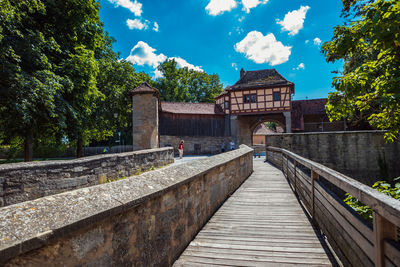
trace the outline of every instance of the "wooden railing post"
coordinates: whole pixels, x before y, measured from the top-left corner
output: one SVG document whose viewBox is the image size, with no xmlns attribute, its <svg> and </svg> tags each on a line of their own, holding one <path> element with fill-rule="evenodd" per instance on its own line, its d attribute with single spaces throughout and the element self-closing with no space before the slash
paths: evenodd
<svg viewBox="0 0 400 267">
<path fill-rule="evenodd" d="M 297 172 L 297 162 L 298 161 L 294 160 L 294 190 L 297 195 L 297 175 L 296 170 Z"/>
<path fill-rule="evenodd" d="M 283 168 L 283 157 L 284 155 L 282 151 L 280 152 L 281 154 L 281 167 L 282 173 L 284 171 Z"/>
<path fill-rule="evenodd" d="M 317 222 L 315 216 L 315 182 L 317 180 L 319 180 L 319 174 L 317 173 L 313 170 L 311 170 L 312 186 L 311 191 L 312 197 L 311 195 L 312 203 L 312 220 L 314 225 L 317 226 Z"/>
<path fill-rule="evenodd" d="M 288 166 L 289 162 L 289 157 L 290 156 L 286 155 L 286 175 L 288 180 L 290 181 L 289 174 L 289 164 Z"/>
<path fill-rule="evenodd" d="M 375 266 L 381 267 L 385 266 L 384 261 L 385 256 L 384 255 L 384 239 L 390 239 L 397 240 L 397 226 L 392 223 L 377 213 L 373 211 L 373 222 L 374 244 L 374 258 Z"/>
</svg>

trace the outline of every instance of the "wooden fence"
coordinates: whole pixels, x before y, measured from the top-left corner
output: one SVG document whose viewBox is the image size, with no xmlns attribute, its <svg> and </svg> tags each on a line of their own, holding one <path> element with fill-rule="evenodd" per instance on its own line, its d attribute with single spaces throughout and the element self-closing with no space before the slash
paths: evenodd
<svg viewBox="0 0 400 267">
<path fill-rule="evenodd" d="M 376 190 L 325 166 L 302 157 L 285 149 L 271 147 L 267 147 L 266 160 L 280 168 L 287 178 L 293 190 L 300 200 L 312 219 L 314 226 L 326 236 L 329 243 L 341 261 L 345 266 L 400 266 L 400 244 L 398 240 L 398 228 L 400 224 L 400 201 L 392 198 Z M 331 190 L 332 184 L 345 192 L 349 193 L 371 208 L 373 212 L 373 221 L 372 225 L 361 217 Z"/>
</svg>

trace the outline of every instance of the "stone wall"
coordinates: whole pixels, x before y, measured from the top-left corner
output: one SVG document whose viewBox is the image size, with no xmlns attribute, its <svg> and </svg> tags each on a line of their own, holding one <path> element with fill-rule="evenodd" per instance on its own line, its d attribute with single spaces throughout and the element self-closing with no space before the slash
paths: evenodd
<svg viewBox="0 0 400 267">
<path fill-rule="evenodd" d="M 245 145 L 239 149 L 204 159 L 164 168 L 126 179 L 63 193 L 1 208 L 0 210 L 0 265 L 11 266 L 170 266 L 229 195 L 233 193 L 252 172 L 253 168 L 252 157 L 252 150 Z"/>
<path fill-rule="evenodd" d="M 126 153 L 101 155 L 72 160 L 64 160 L 20 163 L 6 164 L 0 165 L 0 206 L 4 206 L 55 194 L 75 189 L 94 185 L 106 182 L 107 179 L 111 180 L 123 177 L 131 176 L 139 171 L 150 169 L 152 166 L 156 167 L 165 165 L 173 162 L 173 148 L 161 148 Z"/>
<path fill-rule="evenodd" d="M 400 176 L 400 164 L 398 163 L 400 152 L 400 142 L 392 143 L 386 143 L 383 137 L 383 132 L 379 131 L 350 131 L 346 132 L 332 132 L 283 134 L 267 135 L 266 140 L 266 146 L 281 147 L 294 152 L 304 157 L 320 163 L 358 180 L 363 183 L 370 185 L 377 181 L 382 179 L 385 166 L 389 175 L 389 179 Z"/>
<path fill-rule="evenodd" d="M 220 149 L 222 142 L 225 142 L 227 151 L 229 148 L 229 142 L 234 138 L 230 137 L 204 136 L 176 136 L 160 135 L 160 143 L 161 147 L 170 146 L 174 147 L 175 154 L 178 154 L 178 145 L 180 140 L 184 140 L 184 155 L 209 154 L 216 154 L 221 153 L 221 149 Z M 239 146 L 235 143 L 237 148 Z"/>
<path fill-rule="evenodd" d="M 159 119 L 158 115 L 159 111 L 159 99 L 152 93 L 146 93 L 142 94 L 133 94 L 132 97 L 132 123 L 133 149 L 136 150 L 155 148 L 159 146 L 159 140 L 158 138 L 159 134 L 158 130 L 159 126 Z"/>
</svg>

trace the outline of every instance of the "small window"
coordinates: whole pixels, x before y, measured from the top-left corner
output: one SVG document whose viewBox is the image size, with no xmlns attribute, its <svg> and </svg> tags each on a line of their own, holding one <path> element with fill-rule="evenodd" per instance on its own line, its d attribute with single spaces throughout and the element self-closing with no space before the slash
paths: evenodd
<svg viewBox="0 0 400 267">
<path fill-rule="evenodd" d="M 281 96 L 280 92 L 275 92 L 274 91 L 273 96 L 274 101 L 280 101 L 281 100 Z"/>
<path fill-rule="evenodd" d="M 243 96 L 244 98 L 243 102 L 246 103 L 256 103 L 257 101 L 257 96 L 256 94 L 253 94 L 249 95 L 245 95 Z"/>
<path fill-rule="evenodd" d="M 225 103 L 225 109 L 229 109 L 229 101 L 225 101 L 224 105 Z"/>
</svg>

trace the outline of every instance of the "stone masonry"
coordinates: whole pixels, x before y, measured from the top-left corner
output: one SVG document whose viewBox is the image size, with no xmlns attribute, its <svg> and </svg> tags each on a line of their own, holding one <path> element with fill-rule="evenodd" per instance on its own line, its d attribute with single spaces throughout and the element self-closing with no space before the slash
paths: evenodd
<svg viewBox="0 0 400 267">
<path fill-rule="evenodd" d="M 4 206 L 76 189 L 104 183 L 109 180 L 130 176 L 140 171 L 147 170 L 153 167 L 159 167 L 173 162 L 173 148 L 161 148 L 155 149 L 115 154 L 110 154 L 94 156 L 73 160 L 63 160 L 39 162 L 16 163 L 0 165 L 0 206 Z"/>
<path fill-rule="evenodd" d="M 220 148 L 222 143 L 225 142 L 226 148 L 225 152 L 229 150 L 229 142 L 234 138 L 228 137 L 223 137 L 201 136 L 174 136 L 160 135 L 160 144 L 162 147 L 167 146 L 172 146 L 174 149 L 174 153 L 178 155 L 178 145 L 180 140 L 184 140 L 184 155 L 207 154 L 217 154 L 222 152 Z M 239 146 L 235 143 L 237 148 Z"/>
<path fill-rule="evenodd" d="M 311 160 L 315 161 L 336 170 L 365 184 L 370 185 L 379 180 L 388 179 L 383 176 L 386 168 L 390 179 L 400 176 L 400 165 L 398 163 L 400 152 L 400 141 L 393 143 L 387 143 L 383 137 L 384 132 L 380 131 L 348 131 L 344 132 L 299 133 L 291 134 L 278 134 L 266 136 L 266 145 L 271 146 L 284 148 Z"/>
<path fill-rule="evenodd" d="M 1 208 L 0 213 L 0 229 L 7 229 L 0 232 L 0 265 L 9 266 L 171 266 L 193 238 L 229 195 L 233 193 L 253 171 L 252 150 L 245 145 L 239 149 L 204 159 L 190 162 L 177 166 L 167 167 L 122 180 L 67 192 Z"/>
<path fill-rule="evenodd" d="M 139 87 L 135 88 L 132 92 L 132 105 L 133 109 L 132 116 L 133 126 L 132 124 L 133 146 L 133 150 L 139 150 L 146 149 L 155 148 L 159 147 L 159 93 L 157 89 L 150 86 L 146 83 L 142 83 Z"/>
</svg>

